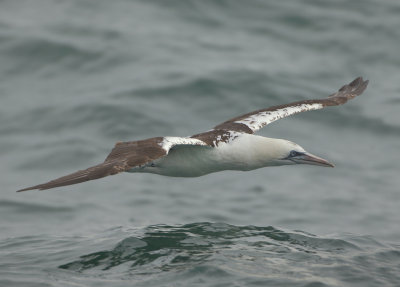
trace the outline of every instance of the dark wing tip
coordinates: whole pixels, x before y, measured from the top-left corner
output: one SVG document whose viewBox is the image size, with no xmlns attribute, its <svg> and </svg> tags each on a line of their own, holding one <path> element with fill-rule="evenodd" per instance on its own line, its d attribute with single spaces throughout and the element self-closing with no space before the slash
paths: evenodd
<svg viewBox="0 0 400 287">
<path fill-rule="evenodd" d="M 35 187 L 27 187 L 29 188 L 25 188 L 15 191 L 18 192 L 23 192 L 24 191 L 36 189 Z"/>
<path fill-rule="evenodd" d="M 340 88 L 337 92 L 333 94 L 328 97 L 328 98 L 333 101 L 327 105 L 338 105 L 346 103 L 348 100 L 352 99 L 357 96 L 361 95 L 367 87 L 369 81 L 367 80 L 364 81 L 362 77 L 358 77 L 348 84 L 345 85 Z"/>
<path fill-rule="evenodd" d="M 16 191 L 17 192 L 21 192 L 29 190 L 36 190 L 34 189 L 42 190 L 47 188 L 43 188 L 43 184 L 41 184 L 39 185 L 33 186 L 21 189 Z"/>
<path fill-rule="evenodd" d="M 348 84 L 345 85 L 341 87 L 338 91 L 343 93 L 346 92 L 351 92 L 355 93 L 360 94 L 365 90 L 367 86 L 369 81 L 368 80 L 364 81 L 362 77 L 358 77 Z M 332 95 L 333 96 L 337 94 Z"/>
<path fill-rule="evenodd" d="M 349 84 L 348 83 L 349 88 L 350 86 L 352 91 L 358 95 L 360 95 L 366 88 L 369 82 L 368 80 L 364 81 L 362 77 L 358 77 Z"/>
<path fill-rule="evenodd" d="M 106 176 L 113 175 L 125 171 L 126 168 L 123 162 L 104 162 L 104 163 L 94 166 L 84 170 L 81 170 L 45 183 L 21 189 L 16 192 L 19 192 L 36 189 L 43 190 L 48 189 L 80 183 L 92 180 L 101 178 Z"/>
</svg>

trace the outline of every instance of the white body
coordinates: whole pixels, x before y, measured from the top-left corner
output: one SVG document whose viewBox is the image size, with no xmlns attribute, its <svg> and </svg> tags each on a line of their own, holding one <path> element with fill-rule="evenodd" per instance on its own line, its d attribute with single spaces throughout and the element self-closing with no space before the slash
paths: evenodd
<svg viewBox="0 0 400 287">
<path fill-rule="evenodd" d="M 226 170 L 235 170 L 246 171 L 268 166 L 282 165 L 276 159 L 286 156 L 286 150 L 281 149 L 282 141 L 287 145 L 293 145 L 293 148 L 298 146 L 291 142 L 285 140 L 269 138 L 250 134 L 242 134 L 228 143 L 220 142 L 217 147 L 201 146 L 180 146 L 176 148 L 172 148 L 167 156 L 161 158 L 146 166 L 133 168 L 128 172 L 138 172 L 153 173 L 167 176 L 182 177 L 196 177 L 215 172 Z"/>
</svg>

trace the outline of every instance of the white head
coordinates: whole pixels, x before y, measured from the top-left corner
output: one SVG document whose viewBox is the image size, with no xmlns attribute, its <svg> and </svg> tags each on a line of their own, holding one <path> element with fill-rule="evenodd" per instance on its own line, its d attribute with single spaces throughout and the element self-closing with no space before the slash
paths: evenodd
<svg viewBox="0 0 400 287">
<path fill-rule="evenodd" d="M 334 167 L 334 165 L 330 163 L 326 160 L 311 154 L 306 151 L 300 146 L 297 144 L 287 140 L 270 138 L 264 138 L 265 140 L 264 158 L 269 166 L 291 165 L 296 164 L 306 164 L 323 166 L 328 167 Z"/>
</svg>

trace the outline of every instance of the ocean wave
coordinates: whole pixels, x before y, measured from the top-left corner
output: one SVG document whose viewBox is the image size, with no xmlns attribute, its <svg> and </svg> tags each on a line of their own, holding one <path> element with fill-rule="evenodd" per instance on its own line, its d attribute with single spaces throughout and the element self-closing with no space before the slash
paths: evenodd
<svg viewBox="0 0 400 287">
<path fill-rule="evenodd" d="M 306 284 L 318 284 L 309 286 L 342 286 L 347 283 L 364 282 L 368 287 L 372 283 L 389 283 L 399 279 L 394 262 L 400 259 L 400 253 L 392 246 L 378 242 L 367 236 L 330 236 L 322 237 L 299 231 L 288 231 L 269 226 L 265 227 L 251 226 L 237 226 L 221 223 L 202 222 L 176 226 L 164 225 L 154 225 L 141 230 L 143 234 L 124 238 L 114 248 L 83 255 L 77 260 L 59 266 L 59 268 L 82 273 L 102 270 L 103 274 L 119 274 L 124 277 L 128 276 L 137 279 L 145 273 L 147 277 L 156 276 L 151 280 L 156 280 L 157 276 L 173 273 L 177 281 L 187 276 L 192 276 L 191 281 L 199 278 L 199 274 L 209 274 L 215 277 L 237 277 L 237 281 L 250 282 L 256 280 L 260 283 L 293 284 L 293 286 L 307 286 Z M 389 280 L 388 273 L 392 275 Z"/>
</svg>

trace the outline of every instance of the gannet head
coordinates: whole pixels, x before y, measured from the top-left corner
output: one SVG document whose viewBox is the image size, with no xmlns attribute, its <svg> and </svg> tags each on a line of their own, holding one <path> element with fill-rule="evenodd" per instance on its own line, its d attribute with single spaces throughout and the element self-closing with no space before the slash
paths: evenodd
<svg viewBox="0 0 400 287">
<path fill-rule="evenodd" d="M 278 139 L 274 139 L 269 145 L 269 149 L 273 151 L 269 156 L 271 161 L 275 165 L 283 165 L 304 164 L 315 165 L 329 167 L 334 167 L 333 164 L 324 159 L 307 152 L 299 145 L 290 141 L 286 140 Z"/>
</svg>

